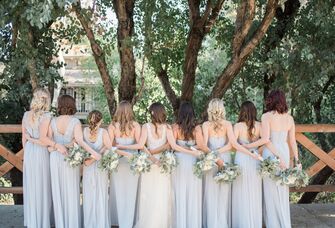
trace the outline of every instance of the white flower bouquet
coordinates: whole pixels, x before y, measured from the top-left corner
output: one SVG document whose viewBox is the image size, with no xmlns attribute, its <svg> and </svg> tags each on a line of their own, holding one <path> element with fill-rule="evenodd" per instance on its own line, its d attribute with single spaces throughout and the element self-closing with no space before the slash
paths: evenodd
<svg viewBox="0 0 335 228">
<path fill-rule="evenodd" d="M 194 165 L 193 166 L 193 172 L 197 177 L 201 178 L 203 173 L 210 170 L 218 165 L 216 163 L 218 159 L 218 157 L 217 152 L 213 151 L 212 151 L 206 154 L 202 153 L 197 159 Z"/>
<path fill-rule="evenodd" d="M 220 169 L 218 171 L 215 175 L 214 178 L 215 182 L 219 184 L 224 183 L 230 183 L 234 181 L 240 174 L 241 176 L 241 170 L 239 166 L 235 164 L 227 163 L 225 163 L 223 167 Z"/>
<path fill-rule="evenodd" d="M 147 153 L 141 152 L 140 153 L 134 154 L 129 160 L 130 168 L 134 174 L 139 174 L 150 171 L 152 162 L 149 160 L 149 156 Z"/>
<path fill-rule="evenodd" d="M 65 156 L 64 161 L 68 162 L 68 164 L 72 167 L 76 167 L 82 164 L 84 160 L 90 156 L 91 155 L 76 143 L 74 143 L 72 148 L 71 146 L 68 151 L 68 155 Z"/>
<path fill-rule="evenodd" d="M 271 158 L 269 157 L 260 162 L 259 167 L 259 174 L 263 177 L 269 177 L 273 179 L 275 179 L 279 172 L 280 172 L 279 163 L 280 165 L 280 160 L 276 158 Z"/>
<path fill-rule="evenodd" d="M 117 153 L 116 152 L 117 147 L 114 147 L 109 150 L 106 151 L 99 162 L 99 166 L 98 167 L 102 170 L 107 171 L 111 173 L 118 170 L 117 169 L 119 164 L 119 160 L 121 156 Z"/>
<path fill-rule="evenodd" d="M 277 183 L 283 185 L 287 185 L 291 187 L 294 187 L 299 188 L 307 186 L 309 181 L 309 177 L 307 173 L 303 170 L 297 167 L 293 167 L 295 168 L 290 168 L 283 171 L 277 177 Z"/>
<path fill-rule="evenodd" d="M 176 156 L 174 152 L 170 150 L 167 150 L 162 153 L 159 160 L 160 163 L 161 173 L 166 173 L 170 174 L 174 168 L 176 168 L 178 164 L 178 161 Z"/>
</svg>

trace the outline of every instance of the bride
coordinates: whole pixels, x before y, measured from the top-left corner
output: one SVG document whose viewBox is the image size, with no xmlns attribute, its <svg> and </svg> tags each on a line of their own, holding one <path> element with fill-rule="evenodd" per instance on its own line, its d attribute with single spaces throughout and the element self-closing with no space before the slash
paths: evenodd
<svg viewBox="0 0 335 228">
<path fill-rule="evenodd" d="M 135 228 L 171 228 L 172 226 L 171 222 L 172 208 L 172 203 L 171 174 L 164 174 L 160 172 L 159 161 L 160 152 L 152 152 L 151 159 L 154 163 L 151 168 L 150 172 L 145 173 L 141 175 L 140 190 L 139 189 L 138 203 L 137 220 L 135 224 Z M 150 106 L 149 110 L 151 117 L 151 122 L 147 123 L 142 126 L 141 136 L 138 144 L 128 145 L 116 145 L 120 149 L 145 149 L 145 143 L 149 150 L 153 150 L 163 146 L 168 142 L 173 149 L 187 153 L 198 155 L 198 152 L 186 149 L 177 145 L 171 127 L 166 122 L 166 112 L 164 106 L 159 103 L 154 103 Z"/>
</svg>

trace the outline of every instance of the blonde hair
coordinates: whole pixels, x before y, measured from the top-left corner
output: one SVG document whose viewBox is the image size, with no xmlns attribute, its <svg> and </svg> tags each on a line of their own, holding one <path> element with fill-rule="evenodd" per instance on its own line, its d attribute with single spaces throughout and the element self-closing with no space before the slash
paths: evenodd
<svg viewBox="0 0 335 228">
<path fill-rule="evenodd" d="M 48 90 L 43 88 L 36 88 L 33 93 L 33 97 L 30 105 L 30 109 L 32 113 L 30 121 L 33 123 L 37 120 L 46 112 L 50 110 L 51 99 L 50 98 L 50 94 Z"/>
<path fill-rule="evenodd" d="M 131 103 L 127 101 L 121 101 L 118 106 L 113 118 L 114 125 L 115 123 L 119 123 L 120 127 L 120 130 L 121 134 L 129 135 L 131 132 L 134 126 L 133 123 L 135 119 Z"/>
<path fill-rule="evenodd" d="M 207 111 L 208 115 L 208 120 L 213 123 L 214 123 L 214 129 L 215 131 L 221 127 L 222 126 L 221 121 L 224 120 L 225 120 L 225 116 L 226 114 L 224 105 L 223 101 L 217 98 L 213 98 L 209 103 Z"/>
</svg>

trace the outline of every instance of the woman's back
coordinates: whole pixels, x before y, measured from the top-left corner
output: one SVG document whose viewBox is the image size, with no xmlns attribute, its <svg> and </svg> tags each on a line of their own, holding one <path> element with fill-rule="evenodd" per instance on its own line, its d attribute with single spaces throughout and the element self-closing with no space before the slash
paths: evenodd
<svg viewBox="0 0 335 228">
<path fill-rule="evenodd" d="M 51 114 L 49 112 L 45 112 L 38 118 L 33 120 L 32 115 L 33 115 L 32 111 L 27 111 L 26 113 L 25 111 L 22 121 L 22 123 L 27 132 L 30 136 L 34 138 L 38 138 L 40 137 L 39 132 L 39 127 L 42 121 L 46 118 L 51 118 Z"/>
<path fill-rule="evenodd" d="M 154 125 L 151 123 L 147 123 L 146 125 L 148 133 L 146 143 L 148 147 L 148 149 L 154 149 L 159 147 L 165 144 L 167 141 L 166 133 L 167 129 L 167 125 L 165 124 L 160 124 Z"/>
<path fill-rule="evenodd" d="M 259 139 L 260 138 L 260 134 L 261 126 L 260 122 L 256 121 L 252 130 L 252 136 L 250 136 L 249 130 L 247 124 L 244 122 L 240 122 L 235 124 L 234 128 L 234 132 L 237 138 L 240 143 L 249 143 Z"/>
<path fill-rule="evenodd" d="M 69 144 L 74 138 L 74 129 L 75 125 L 79 123 L 79 120 L 71 116 L 70 117 L 66 116 L 58 116 L 60 117 L 53 118 L 51 122 L 51 126 L 53 134 L 53 137 L 56 142 L 62 144 Z"/>
<path fill-rule="evenodd" d="M 87 126 L 84 130 L 83 134 L 85 142 L 92 148 L 97 151 L 99 152 L 102 148 L 104 146 L 103 139 L 103 133 L 105 130 L 106 129 L 99 128 L 97 132 L 96 140 L 92 142 L 90 130 Z"/>
</svg>

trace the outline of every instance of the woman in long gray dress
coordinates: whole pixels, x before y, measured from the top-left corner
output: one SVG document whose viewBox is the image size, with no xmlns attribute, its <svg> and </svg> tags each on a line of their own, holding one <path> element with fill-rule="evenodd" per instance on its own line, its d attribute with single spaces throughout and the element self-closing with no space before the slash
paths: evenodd
<svg viewBox="0 0 335 228">
<path fill-rule="evenodd" d="M 234 134 L 232 124 L 225 119 L 225 108 L 222 100 L 218 99 L 214 99 L 209 102 L 207 113 L 209 121 L 204 122 L 202 128 L 203 129 L 204 141 L 210 149 L 219 153 L 220 160 L 218 161 L 218 165 L 222 166 L 224 161 L 226 163 L 231 163 L 231 156 L 230 151 L 232 146 L 233 147 L 245 154 L 256 159 L 261 159 L 260 156 L 253 154 L 238 143 Z M 231 227 L 231 184 L 218 184 L 215 182 L 213 177 L 217 171 L 217 169 L 213 169 L 207 173 L 204 179 L 204 198 L 203 227 L 206 228 L 212 228 Z"/>
<path fill-rule="evenodd" d="M 50 168 L 49 165 L 49 153 L 45 144 L 39 141 L 40 136 L 41 124 L 43 122 L 50 122 L 51 116 L 49 112 L 50 106 L 50 96 L 48 90 L 39 88 L 34 91 L 30 107 L 30 111 L 25 112 L 22 122 L 22 143 L 24 151 L 23 176 L 24 209 L 24 226 L 31 228 L 46 228 L 50 227 L 51 199 Z M 48 129 L 47 125 L 43 125 L 45 126 L 44 132 Z"/>
<path fill-rule="evenodd" d="M 108 187 L 109 183 L 108 172 L 100 169 L 98 166 L 99 162 L 92 158 L 90 158 L 84 161 L 83 176 L 83 200 L 84 222 L 84 228 L 93 228 L 97 227 L 102 228 L 110 228 L 110 224 L 108 212 L 109 212 L 108 193 Z M 84 128 L 83 133 L 85 142 L 94 150 L 103 153 L 103 148 L 111 148 L 112 144 L 110 141 L 108 133 L 104 128 L 100 128 L 102 121 L 102 115 L 100 111 L 95 110 L 90 112 L 87 119 L 88 121 L 89 127 Z"/>
<path fill-rule="evenodd" d="M 262 114 L 261 133 L 261 138 L 255 142 L 245 145 L 247 148 L 252 148 L 266 144 L 263 153 L 264 158 L 272 157 L 270 158 L 278 157 L 280 160 L 280 165 L 282 169 L 288 168 L 290 163 L 290 158 L 289 143 L 292 150 L 297 164 L 300 164 L 298 157 L 298 152 L 295 137 L 295 125 L 292 116 L 288 114 L 288 108 L 286 102 L 285 94 L 279 90 L 273 90 L 268 96 L 266 100 L 266 113 Z M 275 181 L 267 177 L 263 179 L 264 207 L 264 218 L 266 227 L 272 227 L 291 228 L 289 197 L 289 187 L 285 185 L 277 185 Z"/>
<path fill-rule="evenodd" d="M 174 227 L 179 228 L 202 228 L 202 180 L 193 174 L 193 165 L 196 161 L 197 156 L 194 156 L 188 153 L 184 153 L 179 151 L 175 151 L 179 164 L 173 172 L 172 175 L 172 179 L 174 194 Z M 199 149 L 203 148 L 203 139 L 201 126 L 197 126 L 196 123 L 194 110 L 190 102 L 183 102 L 180 106 L 176 122 L 172 127 L 177 144 L 184 147 L 187 146 L 193 146 L 197 145 Z"/>
<path fill-rule="evenodd" d="M 116 212 L 111 208 L 111 217 L 115 216 L 114 212 L 117 216 L 118 226 L 121 228 L 132 228 L 134 224 L 137 192 L 139 175 L 134 175 L 130 170 L 127 156 L 123 156 L 119 162 L 118 171 L 112 174 L 110 184 L 111 194 L 110 205 L 116 204 Z M 141 130 L 141 126 L 135 120 L 131 104 L 127 101 L 121 101 L 118 106 L 114 116 L 113 121 L 109 126 L 108 130 L 112 143 L 115 139 L 115 143 L 121 145 L 131 145 L 136 143 L 139 141 Z M 135 150 L 127 150 L 130 155 L 137 151 Z"/>
<path fill-rule="evenodd" d="M 173 200 L 171 181 L 171 175 L 169 174 L 161 173 L 159 165 L 159 158 L 161 151 L 154 151 L 158 148 L 162 147 L 168 142 L 173 149 L 187 153 L 198 155 L 200 153 L 186 149 L 177 145 L 171 127 L 166 122 L 166 112 L 164 106 L 159 103 L 154 103 L 148 108 L 151 116 L 151 123 L 147 123 L 142 126 L 141 135 L 139 143 L 132 145 L 117 145 L 118 148 L 123 149 L 143 149 L 149 153 L 151 159 L 154 163 L 151 167 L 150 171 L 141 175 L 140 188 L 138 196 L 138 203 L 137 220 L 134 227 L 139 228 L 170 228 L 174 227 L 172 218 Z M 146 144 L 151 152 L 145 149 L 145 144 Z"/>
<path fill-rule="evenodd" d="M 82 129 L 80 121 L 73 116 L 76 112 L 75 99 L 68 95 L 63 95 L 58 98 L 58 103 L 57 112 L 59 116 L 51 120 L 49 131 L 49 136 L 42 134 L 40 140 L 52 145 L 50 159 L 52 197 L 54 209 L 55 225 L 58 228 L 76 228 L 81 227 L 80 193 L 80 178 L 79 167 L 71 167 L 64 159 L 67 153 L 66 149 L 62 151 L 58 149 L 58 147 L 72 144 L 74 141 L 90 153 L 92 157 L 99 161 L 102 156 L 86 144 L 83 139 Z"/>
<path fill-rule="evenodd" d="M 232 228 L 262 228 L 262 180 L 257 170 L 259 163 L 260 162 L 249 155 L 236 151 L 235 162 L 241 169 L 241 175 L 232 183 Z M 234 127 L 234 133 L 237 138 L 239 143 L 246 144 L 259 139 L 261 126 L 259 122 L 256 121 L 257 112 L 256 108 L 252 102 L 246 101 L 241 105 L 241 109 L 238 120 Z M 253 152 L 258 154 L 258 150 L 254 147 Z"/>
</svg>

